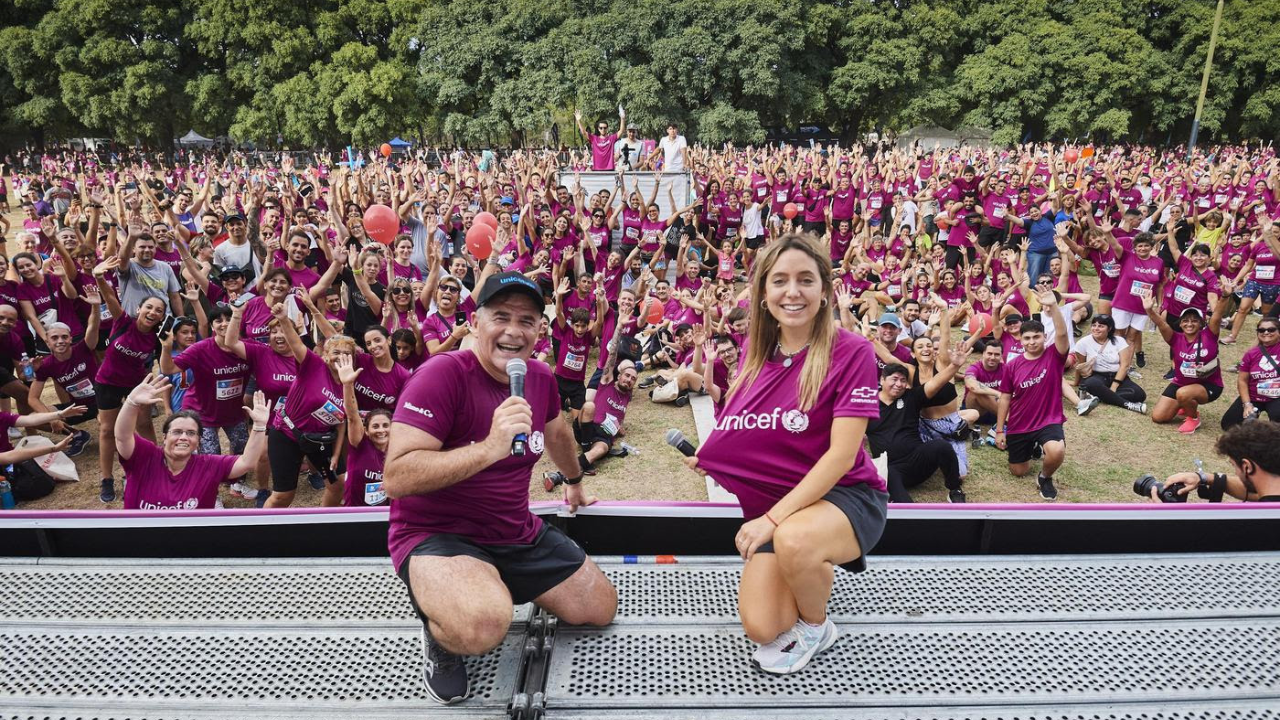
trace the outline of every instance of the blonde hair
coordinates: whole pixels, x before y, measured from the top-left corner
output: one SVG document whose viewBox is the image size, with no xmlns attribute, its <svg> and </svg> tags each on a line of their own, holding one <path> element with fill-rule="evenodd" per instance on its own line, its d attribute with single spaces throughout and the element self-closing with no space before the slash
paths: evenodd
<svg viewBox="0 0 1280 720">
<path fill-rule="evenodd" d="M 731 384 L 728 395 L 732 396 L 753 382 L 773 352 L 780 336 L 779 324 L 764 305 L 769 274 L 783 253 L 794 250 L 804 253 L 816 264 L 820 281 L 824 311 L 834 290 L 830 261 L 824 246 L 811 234 L 788 233 L 767 246 L 756 258 L 750 283 L 751 316 L 747 335 L 749 348 L 738 375 Z M 835 329 L 829 314 L 820 310 L 813 321 L 808 340 L 808 352 L 803 361 L 798 383 L 798 407 L 801 411 L 810 409 L 817 400 L 818 393 L 829 372 L 835 335 Z"/>
<path fill-rule="evenodd" d="M 333 335 L 326 340 L 323 347 L 324 352 L 326 355 L 331 351 L 346 351 L 354 353 L 356 350 L 356 343 L 354 339 L 349 336 L 343 335 Z"/>
</svg>

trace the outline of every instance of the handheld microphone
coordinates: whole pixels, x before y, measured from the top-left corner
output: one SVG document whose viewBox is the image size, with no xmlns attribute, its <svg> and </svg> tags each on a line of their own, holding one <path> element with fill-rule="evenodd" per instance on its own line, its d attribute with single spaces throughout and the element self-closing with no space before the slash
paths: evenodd
<svg viewBox="0 0 1280 720">
<path fill-rule="evenodd" d="M 696 453 L 697 448 L 686 440 L 685 436 L 677 429 L 672 428 L 667 431 L 665 438 L 667 443 L 687 457 L 693 457 Z"/>
<path fill-rule="evenodd" d="M 527 372 L 527 364 L 522 358 L 512 358 L 506 365 L 505 369 L 509 379 L 510 396 L 524 398 L 524 383 Z M 511 454 L 517 456 L 525 456 L 528 438 L 524 432 L 515 436 L 512 443 Z"/>
</svg>

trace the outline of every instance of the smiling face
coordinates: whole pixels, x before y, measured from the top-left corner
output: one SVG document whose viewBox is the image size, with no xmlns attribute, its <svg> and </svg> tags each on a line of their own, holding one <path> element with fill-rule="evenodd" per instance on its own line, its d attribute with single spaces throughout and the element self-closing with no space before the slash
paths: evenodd
<svg viewBox="0 0 1280 720">
<path fill-rule="evenodd" d="M 783 329 L 789 328 L 808 334 L 821 308 L 825 292 L 818 266 L 812 257 L 798 249 L 790 249 L 781 253 L 768 274 L 765 285 L 765 296 L 766 308 Z"/>
<path fill-rule="evenodd" d="M 173 419 L 164 435 L 163 450 L 167 459 L 172 460 L 188 459 L 195 452 L 199 444 L 200 436 L 199 424 L 195 419 L 187 417 L 179 417 Z"/>
<path fill-rule="evenodd" d="M 365 333 L 364 337 L 368 354 L 375 359 L 380 359 L 387 356 L 390 351 L 390 342 L 386 335 L 378 330 L 370 330 Z"/>
<path fill-rule="evenodd" d="M 491 300 L 476 312 L 474 335 L 476 341 L 473 350 L 480 361 L 494 377 L 505 378 L 505 368 L 508 361 L 514 358 L 527 360 L 532 352 L 543 316 L 532 299 L 519 292 L 509 292 Z"/>
<path fill-rule="evenodd" d="M 166 314 L 165 305 L 164 301 L 153 297 L 145 300 L 140 306 L 137 318 L 138 323 L 144 331 L 149 331 L 159 326 Z"/>
</svg>

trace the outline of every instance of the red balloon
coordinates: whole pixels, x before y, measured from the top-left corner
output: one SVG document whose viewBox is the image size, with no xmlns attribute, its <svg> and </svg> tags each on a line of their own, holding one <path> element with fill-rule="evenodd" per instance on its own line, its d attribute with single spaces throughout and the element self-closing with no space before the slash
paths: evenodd
<svg viewBox="0 0 1280 720">
<path fill-rule="evenodd" d="M 395 212 L 387 205 L 376 204 L 369 207 L 364 213 L 363 222 L 367 234 L 377 241 L 385 245 L 391 244 L 400 229 L 400 221 Z"/>
<path fill-rule="evenodd" d="M 651 299 L 646 306 L 645 318 L 651 324 L 657 325 L 663 321 L 665 312 L 663 304 L 656 299 Z"/>
<path fill-rule="evenodd" d="M 385 158 L 389 158 L 392 153 L 392 146 L 388 143 L 383 143 L 380 147 L 380 151 L 381 155 Z"/>
<path fill-rule="evenodd" d="M 783 216 L 789 219 L 794 219 L 799 212 L 798 206 L 794 203 L 787 202 L 782 211 Z"/>
<path fill-rule="evenodd" d="M 977 313 L 969 318 L 968 328 L 970 336 L 985 337 L 993 332 L 994 322 L 990 315 L 982 313 Z"/>
<path fill-rule="evenodd" d="M 498 224 L 498 220 L 495 215 L 487 211 L 482 211 L 476 215 L 474 222 L 478 224 L 483 224 L 487 225 L 496 231 Z"/>
<path fill-rule="evenodd" d="M 1064 151 L 1063 156 L 1064 161 L 1069 164 L 1074 163 L 1079 159 L 1079 153 L 1077 149 L 1073 148 L 1069 148 Z"/>
<path fill-rule="evenodd" d="M 492 251 L 492 244 L 496 236 L 496 231 L 485 223 L 475 222 L 466 234 L 466 245 L 469 252 L 476 258 L 482 260 L 488 258 Z"/>
</svg>

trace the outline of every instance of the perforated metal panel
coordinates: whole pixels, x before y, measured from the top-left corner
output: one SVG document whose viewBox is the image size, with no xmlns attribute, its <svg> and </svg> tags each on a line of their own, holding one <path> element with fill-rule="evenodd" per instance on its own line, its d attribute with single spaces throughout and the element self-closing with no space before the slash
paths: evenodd
<svg viewBox="0 0 1280 720">
<path fill-rule="evenodd" d="M 20 630 L 7 628 L 0 633 L 0 656 L 5 662 L 0 677 L 0 706 L 63 701 L 106 708 L 113 704 L 136 705 L 141 700 L 154 710 L 243 706 L 287 712 L 307 706 L 334 708 L 427 708 L 435 705 L 423 691 L 420 641 L 417 633 L 401 631 L 291 632 L 213 631 L 207 632 L 89 631 L 73 632 L 36 626 Z M 504 707 L 511 696 L 523 645 L 522 636 L 513 634 L 494 653 L 467 661 L 472 687 L 469 706 Z"/>
<path fill-rule="evenodd" d="M 770 720 L 1278 720 L 1280 713 L 1262 703 L 1216 703 L 1211 706 L 1131 705 L 1113 706 L 1109 708 L 1085 707 L 1004 706 L 981 708 L 959 708 L 939 710 L 915 707 L 903 709 L 868 709 L 843 708 L 836 710 L 809 709 L 797 710 L 771 708 L 767 711 L 755 711 L 752 716 L 766 717 Z M 613 720 L 740 720 L 745 716 L 742 709 L 726 710 L 705 709 L 697 710 L 670 709 L 637 711 L 619 710 L 570 710 L 553 708 L 547 715 L 547 720 L 585 720 L 591 718 L 606 718 Z"/>
<path fill-rule="evenodd" d="M 857 626 L 845 628 L 834 646 L 797 675 L 771 677 L 748 666 L 753 645 L 738 628 L 621 628 L 604 632 L 571 631 L 558 634 L 548 679 L 549 704 L 562 707 L 657 707 L 891 706 L 907 704 L 934 706 L 1021 703 L 1280 698 L 1280 620 L 1255 621 L 1248 624 L 1170 622 L 1155 623 L 1060 624 L 989 629 L 963 625 L 940 625 L 903 629 L 896 626 Z M 1204 668 L 1183 683 L 1163 683 L 1169 668 Z"/>
<path fill-rule="evenodd" d="M 1012 562 L 928 558 L 928 562 L 873 558 L 867 572 L 856 575 L 837 571 L 829 611 L 837 622 L 910 622 L 1018 620 L 1079 620 L 1144 618 L 1159 614 L 1212 618 L 1227 615 L 1280 615 L 1280 558 L 1272 554 L 1250 558 L 1100 558 L 1081 561 L 1022 559 Z M 673 565 L 605 565 L 605 571 L 619 588 L 619 624 L 693 624 L 737 621 L 737 592 L 741 563 L 712 563 L 692 561 Z"/>
</svg>

